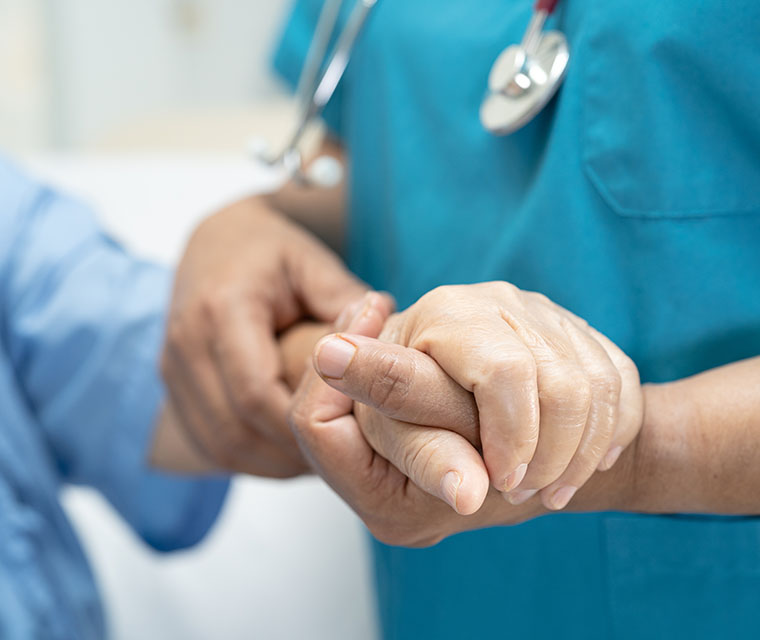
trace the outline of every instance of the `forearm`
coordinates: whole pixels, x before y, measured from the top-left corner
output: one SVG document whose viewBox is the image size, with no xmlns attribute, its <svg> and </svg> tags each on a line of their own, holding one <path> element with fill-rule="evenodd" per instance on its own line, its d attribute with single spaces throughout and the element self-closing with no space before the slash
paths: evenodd
<svg viewBox="0 0 760 640">
<path fill-rule="evenodd" d="M 154 434 L 150 452 L 149 463 L 153 468 L 175 473 L 188 474 L 205 474 L 217 472 L 216 466 L 201 453 L 200 448 L 196 446 L 179 422 L 175 407 L 171 402 L 167 402 L 162 408 L 154 429 Z"/>
<path fill-rule="evenodd" d="M 645 386 L 646 410 L 644 425 L 635 443 L 624 454 L 612 470 L 597 474 L 577 496 L 571 507 L 582 511 L 615 510 L 654 513 L 760 514 L 760 357 L 709 371 L 694 377 L 663 385 Z"/>
</svg>

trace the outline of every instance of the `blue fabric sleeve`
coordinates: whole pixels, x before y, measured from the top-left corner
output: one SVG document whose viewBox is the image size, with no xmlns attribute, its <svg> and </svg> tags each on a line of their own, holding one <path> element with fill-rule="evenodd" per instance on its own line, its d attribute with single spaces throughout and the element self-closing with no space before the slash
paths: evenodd
<svg viewBox="0 0 760 640">
<path fill-rule="evenodd" d="M 215 520 L 229 485 L 226 478 L 188 479 L 151 471 L 146 464 L 154 423 L 163 392 L 157 366 L 171 277 L 166 269 L 138 260 L 101 232 L 91 212 L 78 203 L 34 183 L 0 160 L 0 337 L 6 342 L 11 364 L 51 451 L 63 482 L 88 485 L 99 489 L 144 540 L 160 551 L 186 547 L 200 540 Z"/>
<path fill-rule="evenodd" d="M 315 29 L 324 0 L 295 0 L 291 13 L 287 21 L 278 46 L 275 51 L 273 58 L 273 67 L 280 77 L 287 83 L 291 90 L 295 90 L 313 37 Z M 331 136 L 339 139 L 341 135 L 341 123 L 342 85 L 344 78 L 326 107 L 322 116 Z M 339 29 L 345 22 L 345 10 L 338 21 Z"/>
</svg>

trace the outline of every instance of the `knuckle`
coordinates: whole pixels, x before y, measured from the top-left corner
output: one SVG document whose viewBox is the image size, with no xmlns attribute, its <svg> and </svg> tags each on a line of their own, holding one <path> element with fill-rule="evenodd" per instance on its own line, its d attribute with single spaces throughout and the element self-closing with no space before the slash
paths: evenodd
<svg viewBox="0 0 760 640">
<path fill-rule="evenodd" d="M 402 313 L 394 313 L 387 318 L 379 337 L 381 341 L 401 344 L 405 343 L 404 337 L 409 319 L 406 311 Z"/>
<path fill-rule="evenodd" d="M 291 405 L 287 418 L 288 418 L 288 424 L 293 431 L 297 433 L 301 432 L 309 428 L 312 422 L 311 408 L 302 402 Z"/>
<path fill-rule="evenodd" d="M 221 320 L 226 314 L 230 306 L 230 301 L 234 298 L 234 294 L 227 288 L 223 287 L 206 290 L 199 298 L 195 314 L 198 318 L 207 322 L 212 326 L 218 326 Z"/>
<path fill-rule="evenodd" d="M 426 477 L 432 463 L 440 447 L 442 435 L 434 434 L 420 445 L 412 449 L 408 448 L 400 453 L 399 457 L 403 468 L 403 472 L 409 477 L 417 479 L 418 482 L 422 479 Z"/>
<path fill-rule="evenodd" d="M 267 406 L 267 394 L 263 391 L 262 386 L 251 381 L 241 381 L 237 383 L 234 393 L 238 407 L 247 417 L 255 417 L 261 414 Z"/>
<path fill-rule="evenodd" d="M 598 377 L 595 381 L 595 385 L 599 390 L 606 402 L 616 405 L 620 395 L 622 387 L 622 376 L 615 370 L 606 372 L 603 376 Z"/>
<path fill-rule="evenodd" d="M 431 306 L 435 308 L 439 307 L 444 304 L 449 300 L 452 294 L 452 287 L 447 285 L 437 287 L 431 290 L 421 297 L 418 303 L 423 306 Z"/>
<path fill-rule="evenodd" d="M 414 373 L 414 365 L 407 361 L 402 361 L 397 354 L 382 352 L 377 365 L 377 373 L 371 380 L 369 390 L 369 398 L 372 405 L 379 409 L 394 412 L 401 410 L 407 401 L 411 388 L 411 383 Z"/>
<path fill-rule="evenodd" d="M 621 352 L 622 354 L 622 359 L 621 363 L 618 367 L 618 371 L 620 372 L 621 376 L 625 376 L 629 377 L 638 384 L 640 380 L 640 376 L 638 368 L 632 359 L 626 354 Z"/>
<path fill-rule="evenodd" d="M 551 403 L 559 408 L 565 408 L 581 412 L 589 410 L 592 400 L 592 385 L 589 379 L 579 367 L 570 363 L 557 363 L 549 367 L 539 376 L 541 400 Z"/>
<path fill-rule="evenodd" d="M 483 364 L 480 375 L 480 380 L 482 384 L 499 386 L 508 388 L 514 385 L 516 381 L 520 382 L 536 380 L 538 375 L 537 364 L 529 350 L 525 349 L 505 354 L 494 354 L 488 361 Z"/>
<path fill-rule="evenodd" d="M 505 297 L 512 300 L 520 291 L 516 286 L 506 281 L 495 281 L 488 284 L 488 288 L 495 294 L 500 297 Z"/>
<path fill-rule="evenodd" d="M 612 403 L 616 403 L 622 386 L 622 377 L 616 368 L 609 363 L 599 362 L 586 365 L 585 369 L 595 397 L 606 402 Z"/>
<path fill-rule="evenodd" d="M 538 377 L 538 366 L 533 356 L 529 350 L 525 349 L 512 357 L 510 362 L 507 364 L 508 370 L 511 369 L 520 372 L 522 378 L 534 380 Z"/>
<path fill-rule="evenodd" d="M 542 306 L 546 306 L 552 308 L 556 305 L 545 295 L 539 292 L 531 291 L 529 292 L 525 292 L 526 296 L 533 302 L 537 304 Z"/>
</svg>

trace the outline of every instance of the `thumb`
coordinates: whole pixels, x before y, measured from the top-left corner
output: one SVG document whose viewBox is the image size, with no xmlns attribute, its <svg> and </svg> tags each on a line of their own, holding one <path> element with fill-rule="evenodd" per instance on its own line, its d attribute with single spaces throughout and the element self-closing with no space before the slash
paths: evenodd
<svg viewBox="0 0 760 640">
<path fill-rule="evenodd" d="M 368 443 L 379 455 L 386 459 L 422 490 L 443 500 L 461 515 L 471 515 L 480 509 L 487 495 L 490 483 L 485 464 L 477 451 L 465 438 L 449 430 L 415 425 L 388 418 L 364 405 L 355 405 L 357 420 Z"/>
<path fill-rule="evenodd" d="M 289 417 L 290 425 L 306 457 L 317 472 L 354 508 L 358 508 L 364 495 L 372 492 L 373 478 L 371 472 L 376 456 L 365 439 L 352 412 L 354 404 L 351 399 L 327 385 L 312 371 L 307 371 L 294 397 Z M 380 294 L 371 292 L 347 308 L 340 321 L 343 328 L 375 336 L 379 335 L 390 311 L 387 300 Z"/>
<path fill-rule="evenodd" d="M 387 417 L 408 423 L 447 429 L 460 434 L 476 447 L 480 447 L 478 412 L 473 395 L 458 384 L 429 356 L 415 349 L 392 344 L 355 334 L 332 334 L 319 341 L 314 352 L 314 366 L 320 377 L 332 387 L 356 401 L 374 408 Z"/>
</svg>

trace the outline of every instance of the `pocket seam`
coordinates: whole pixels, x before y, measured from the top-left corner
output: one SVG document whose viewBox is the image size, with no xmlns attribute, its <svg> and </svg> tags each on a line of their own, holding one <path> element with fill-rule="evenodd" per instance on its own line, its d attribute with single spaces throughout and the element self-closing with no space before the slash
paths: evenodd
<svg viewBox="0 0 760 640">
<path fill-rule="evenodd" d="M 691 220 L 709 219 L 723 217 L 756 215 L 760 213 L 760 205 L 752 205 L 746 208 L 721 209 L 717 208 L 695 209 L 673 209 L 669 210 L 657 209 L 638 209 L 624 207 L 610 191 L 603 180 L 593 166 L 586 153 L 588 143 L 586 121 L 584 117 L 584 126 L 583 143 L 584 147 L 583 160 L 583 166 L 584 172 L 600 196 L 609 207 L 621 217 L 644 219 Z"/>
</svg>

